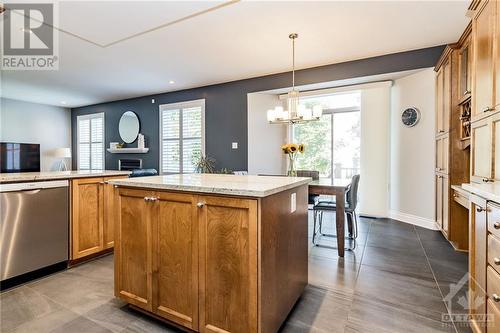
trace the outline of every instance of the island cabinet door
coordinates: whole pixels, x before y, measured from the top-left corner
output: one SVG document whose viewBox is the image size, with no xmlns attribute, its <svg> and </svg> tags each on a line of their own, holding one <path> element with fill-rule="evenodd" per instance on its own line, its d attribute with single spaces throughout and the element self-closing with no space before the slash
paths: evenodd
<svg viewBox="0 0 500 333">
<path fill-rule="evenodd" d="M 239 199 L 205 196 L 198 196 L 200 239 L 199 256 L 200 272 L 200 332 L 225 333 L 223 332 L 248 333 L 257 332 L 257 219 L 257 200 Z"/>
<path fill-rule="evenodd" d="M 77 259 L 101 251 L 103 247 L 102 235 L 104 212 L 103 198 L 104 194 L 103 189 L 103 178 L 84 178 L 80 179 L 76 179 L 72 181 L 72 209 L 71 238 L 72 244 L 71 259 Z"/>
<path fill-rule="evenodd" d="M 115 295 L 129 303 L 149 311 L 153 311 L 152 306 L 152 215 L 154 208 L 154 195 L 151 191 L 127 189 L 119 188 L 115 193 L 115 210 L 116 214 L 115 218 Z"/>
<path fill-rule="evenodd" d="M 181 194 L 157 192 L 153 223 L 153 307 L 156 314 L 178 324 L 193 330 L 198 330 L 198 219 L 197 196 L 188 194 Z"/>
</svg>

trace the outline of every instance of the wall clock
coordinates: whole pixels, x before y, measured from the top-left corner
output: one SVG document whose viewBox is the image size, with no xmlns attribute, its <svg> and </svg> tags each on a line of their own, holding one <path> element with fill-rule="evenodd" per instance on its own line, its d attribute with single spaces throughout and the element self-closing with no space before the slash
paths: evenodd
<svg viewBox="0 0 500 333">
<path fill-rule="evenodd" d="M 416 125 L 420 119 L 420 112 L 417 108 L 413 107 L 409 107 L 411 108 L 407 108 L 402 112 L 401 116 L 401 120 L 404 125 L 408 127 L 412 127 Z"/>
</svg>

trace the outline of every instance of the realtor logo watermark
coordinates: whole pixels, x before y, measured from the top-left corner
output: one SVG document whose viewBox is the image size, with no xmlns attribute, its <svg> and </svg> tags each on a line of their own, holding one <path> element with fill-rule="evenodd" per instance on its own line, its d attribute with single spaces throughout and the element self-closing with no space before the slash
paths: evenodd
<svg viewBox="0 0 500 333">
<path fill-rule="evenodd" d="M 57 70 L 59 65 L 58 50 L 58 34 L 54 26 L 56 26 L 57 10 L 56 4 L 52 3 L 37 3 L 4 3 L 3 7 L 4 11 L 1 15 L 2 19 L 1 70 Z"/>
</svg>

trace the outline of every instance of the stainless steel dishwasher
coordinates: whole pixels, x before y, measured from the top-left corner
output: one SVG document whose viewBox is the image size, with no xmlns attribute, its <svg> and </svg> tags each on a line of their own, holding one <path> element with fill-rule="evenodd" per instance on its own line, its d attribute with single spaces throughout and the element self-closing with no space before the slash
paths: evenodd
<svg viewBox="0 0 500 333">
<path fill-rule="evenodd" d="M 0 277 L 1 281 L 56 264 L 63 262 L 68 260 L 69 207 L 68 180 L 59 180 L 57 181 L 49 181 L 7 184 L 0 184 Z"/>
</svg>

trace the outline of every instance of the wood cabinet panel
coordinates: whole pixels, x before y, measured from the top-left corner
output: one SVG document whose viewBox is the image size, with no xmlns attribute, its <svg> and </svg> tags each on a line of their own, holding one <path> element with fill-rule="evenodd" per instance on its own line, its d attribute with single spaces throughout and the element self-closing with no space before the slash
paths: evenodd
<svg viewBox="0 0 500 333">
<path fill-rule="evenodd" d="M 443 125 L 443 107 L 444 109 L 443 100 L 443 95 L 444 75 L 443 73 L 444 71 L 442 66 L 438 71 L 437 73 L 436 80 L 436 135 L 440 135 L 444 132 Z"/>
<path fill-rule="evenodd" d="M 130 303 L 146 310 L 152 311 L 152 239 L 151 206 L 153 203 L 145 200 L 146 197 L 152 197 L 151 192 L 142 190 L 118 189 L 118 197 L 115 202 L 116 206 L 117 222 L 115 233 L 117 241 L 115 245 L 115 295 L 125 300 Z"/>
<path fill-rule="evenodd" d="M 470 198 L 471 202 L 470 216 L 469 261 L 469 271 L 470 275 L 469 282 L 469 310 L 471 315 L 484 315 L 486 312 L 486 283 L 487 251 L 486 246 L 487 242 L 486 207 L 486 201 L 483 199 L 471 194 Z M 476 322 L 472 316 L 472 326 L 476 328 L 476 331 L 483 332 L 485 331 L 484 323 Z M 479 306 L 475 306 L 472 302 L 478 302 Z"/>
<path fill-rule="evenodd" d="M 500 5 L 497 0 L 496 5 L 496 23 L 495 27 L 496 33 L 494 42 L 496 47 L 495 64 L 495 77 L 494 75 L 496 91 L 495 92 L 495 102 L 496 110 L 500 110 Z"/>
<path fill-rule="evenodd" d="M 72 180 L 72 221 L 71 225 L 72 243 L 72 252 L 71 259 L 77 259 L 98 252 L 102 249 L 102 240 L 101 235 L 102 233 L 104 213 L 103 198 L 104 195 L 102 187 L 103 178 L 85 178 Z"/>
<path fill-rule="evenodd" d="M 498 113 L 490 117 L 491 135 L 492 136 L 490 146 L 492 150 L 493 166 L 493 172 L 492 170 L 493 177 L 492 177 L 494 181 L 500 181 L 500 114 Z"/>
<path fill-rule="evenodd" d="M 488 261 L 489 265 L 494 268 L 497 272 L 500 272 L 500 239 L 499 239 L 494 236 L 490 234 L 488 236 L 488 249 L 487 253 Z"/>
<path fill-rule="evenodd" d="M 449 180 L 447 176 L 443 176 L 442 181 L 442 185 L 443 205 L 442 210 L 443 208 L 442 219 L 442 228 L 443 232 L 447 235 L 449 235 Z"/>
<path fill-rule="evenodd" d="M 496 205 L 497 204 L 488 203 L 487 219 L 488 225 L 488 231 L 499 239 L 500 239 L 500 206 Z"/>
<path fill-rule="evenodd" d="M 154 246 L 152 250 L 153 254 L 154 288 L 154 307 L 157 314 L 176 323 L 194 330 L 198 330 L 198 230 L 196 196 L 187 194 L 177 194 L 161 192 L 156 192 L 158 200 L 153 213 L 155 217 L 153 224 L 153 240 Z"/>
<path fill-rule="evenodd" d="M 494 35 L 495 19 L 496 1 L 490 0 L 485 0 L 483 5 L 479 10 L 473 20 L 474 44 L 474 60 L 473 67 L 474 75 L 473 92 L 474 96 L 473 101 L 472 120 L 483 117 L 487 112 L 493 108 L 494 104 L 494 75 L 493 71 L 494 61 Z"/>
<path fill-rule="evenodd" d="M 500 332 L 500 310 L 498 306 L 498 303 L 494 302 L 492 299 L 488 299 L 487 303 L 487 307 L 488 319 L 491 320 L 488 324 L 488 330 L 487 328 L 488 333 L 496 333 Z M 486 331 L 485 329 L 483 332 Z"/>
<path fill-rule="evenodd" d="M 226 332 L 257 332 L 257 200 L 251 200 L 201 196 L 199 200 L 205 203 L 200 213 L 200 302 L 200 331 L 217 333 Z"/>
<path fill-rule="evenodd" d="M 436 139 L 436 171 L 441 173 L 448 174 L 449 172 L 449 135 L 447 134 L 441 136 Z"/>
<path fill-rule="evenodd" d="M 438 174 L 437 176 L 436 174 L 436 221 L 441 230 L 443 229 L 443 180 L 442 182 L 443 176 Z"/>
<path fill-rule="evenodd" d="M 445 133 L 449 132 L 450 128 L 451 101 L 451 91 L 452 87 L 451 80 L 451 56 L 443 66 L 443 98 L 442 129 Z M 444 160 L 446 161 L 449 159 L 447 158 Z"/>
<path fill-rule="evenodd" d="M 464 42 L 459 51 L 459 98 L 463 98 L 471 93 L 471 67 L 472 53 L 471 40 L 470 35 Z"/>
<path fill-rule="evenodd" d="M 490 120 L 488 118 L 472 123 L 471 128 L 471 181 L 481 182 L 485 179 L 489 179 L 492 178 L 492 144 L 491 124 Z"/>
</svg>

